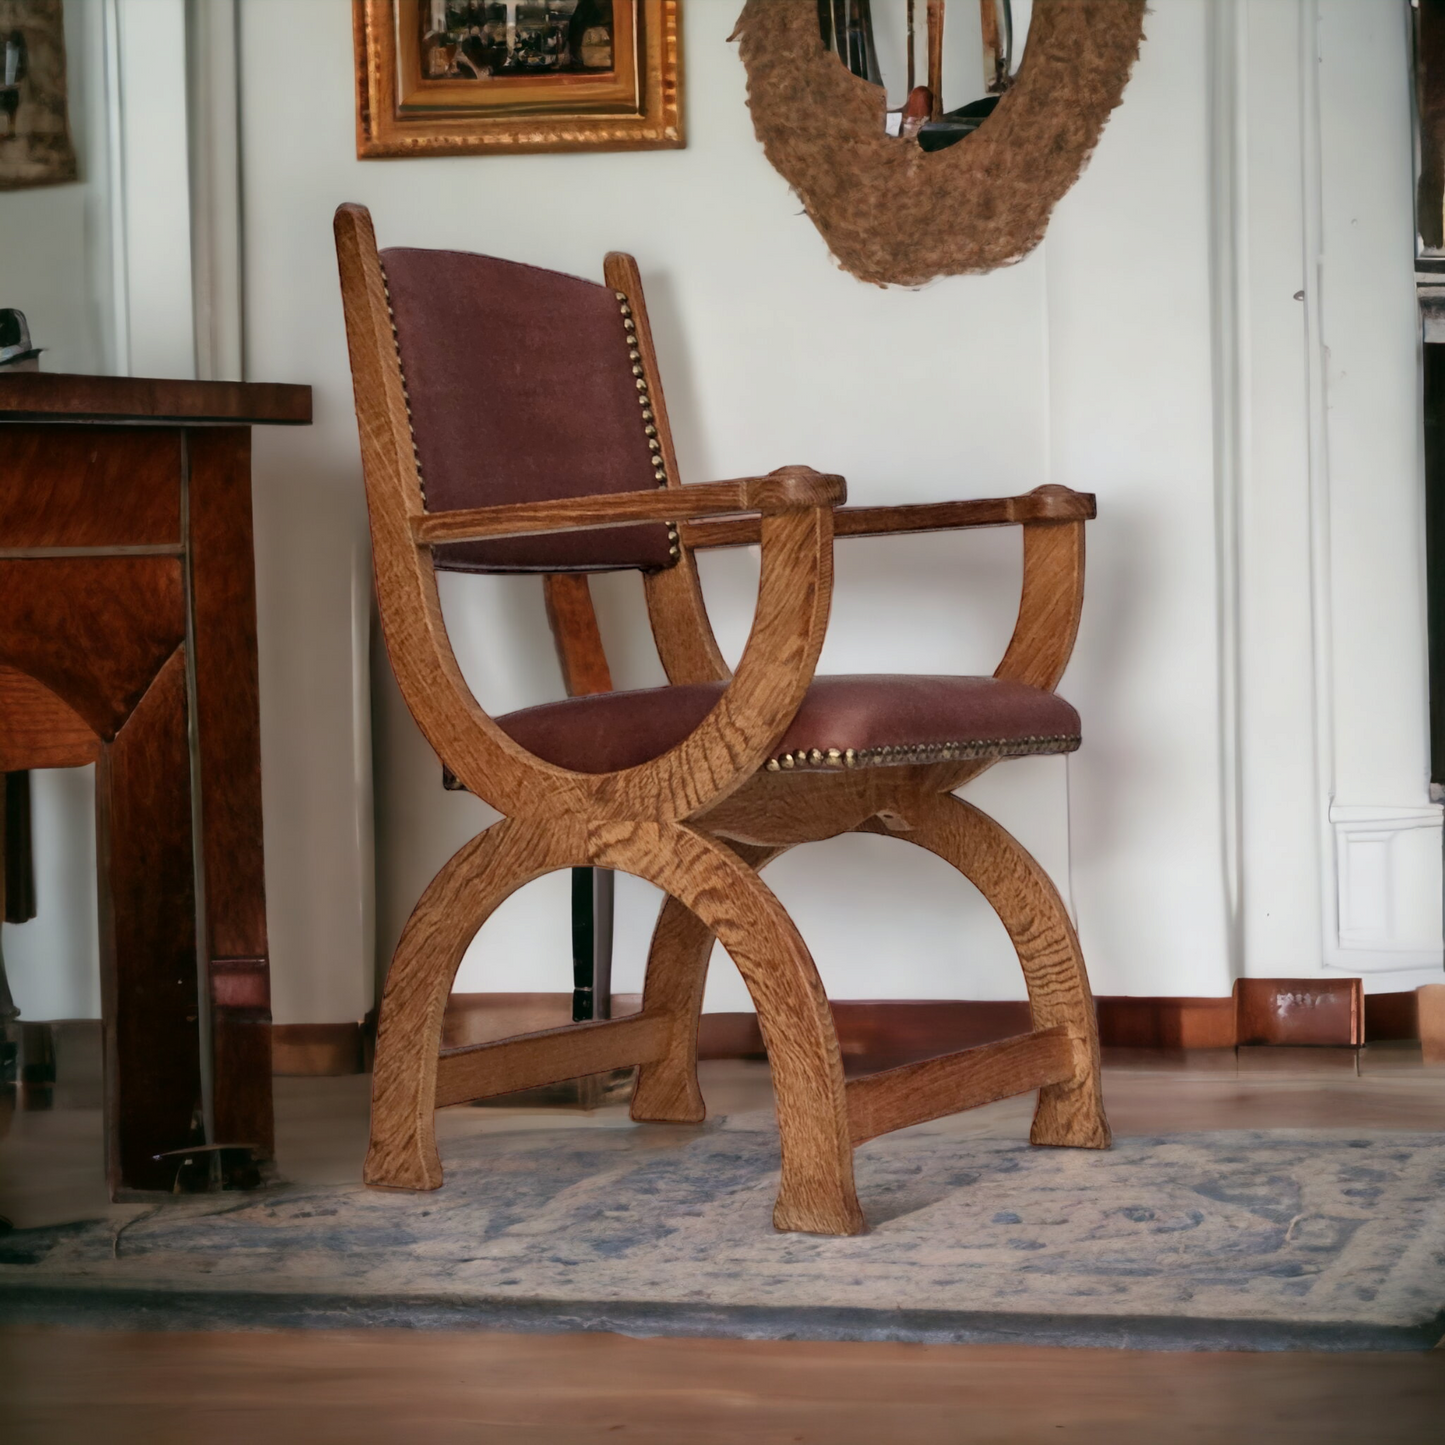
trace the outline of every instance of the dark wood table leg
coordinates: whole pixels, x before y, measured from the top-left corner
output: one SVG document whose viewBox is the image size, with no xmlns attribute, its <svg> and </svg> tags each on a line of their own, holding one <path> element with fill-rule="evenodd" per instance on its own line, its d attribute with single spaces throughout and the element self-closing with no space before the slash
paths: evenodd
<svg viewBox="0 0 1445 1445">
<path fill-rule="evenodd" d="M 215 1144 L 248 1144 L 265 1159 L 274 1154 L 269 966 L 265 905 L 259 706 L 249 431 L 246 427 L 189 431 L 189 528 L 195 692 L 198 726 L 205 948 L 210 988 Z"/>
<path fill-rule="evenodd" d="M 114 739 L 102 750 L 97 767 L 97 832 L 101 974 L 105 1036 L 107 1174 L 114 1197 L 136 1190 L 171 1190 L 180 1161 L 156 1156 L 202 1142 L 200 1065 L 185 648 L 176 649 Z"/>
</svg>

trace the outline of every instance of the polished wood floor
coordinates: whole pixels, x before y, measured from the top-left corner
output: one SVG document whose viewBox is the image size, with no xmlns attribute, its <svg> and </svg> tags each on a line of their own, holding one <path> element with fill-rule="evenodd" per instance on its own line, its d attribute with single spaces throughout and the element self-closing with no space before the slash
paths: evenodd
<svg viewBox="0 0 1445 1445">
<path fill-rule="evenodd" d="M 10 1445 L 166 1445 L 202 1441 L 210 1445 L 340 1445 L 641 1442 L 651 1445 L 941 1445 L 1049 1441 L 1080 1445 L 1275 1445 L 1346 1441 L 1359 1445 L 1431 1445 L 1445 1433 L 1445 1360 L 1436 1355 L 1145 1355 L 1089 1350 L 678 1340 L 639 1341 L 604 1335 L 372 1334 L 309 1333 L 296 1335 L 0 1336 L 0 1432 Z"/>
<path fill-rule="evenodd" d="M 194 1441 L 369 1445 L 373 1442 L 581 1442 L 624 1440 L 671 1445 L 802 1442 L 824 1445 L 1045 1441 L 1162 1445 L 1184 1442 L 1292 1442 L 1413 1445 L 1445 1440 L 1445 1349 L 1425 1354 L 1208 1354 L 703 1340 L 638 1340 L 606 1335 L 519 1336 L 485 1332 L 415 1333 L 102 1334 L 0 1330 L 0 1439 L 9 1445 Z M 1417 1048 L 1392 1044 L 1361 1051 L 1246 1050 L 1189 1056 L 1117 1055 L 1106 1062 L 1106 1098 L 1116 1134 L 1137 1135 L 1224 1128 L 1445 1129 L 1445 1068 L 1424 1067 Z M 97 1101 L 83 1084 L 57 1091 L 54 1109 L 15 1111 L 0 1146 L 0 1211 L 22 1225 L 80 1217 L 101 1208 Z M 283 1173 L 305 1181 L 354 1178 L 365 1143 L 365 1079 L 278 1080 L 278 1145 Z M 502 1108 L 447 1110 L 442 1135 L 553 1124 L 625 1127 L 621 1105 L 587 1115 Z M 765 1066 L 727 1062 L 704 1065 L 704 1089 L 714 1110 L 766 1107 L 770 1094 Z M 922 1128 L 999 1136 L 1026 1133 L 1030 1100 L 1021 1098 Z"/>
</svg>

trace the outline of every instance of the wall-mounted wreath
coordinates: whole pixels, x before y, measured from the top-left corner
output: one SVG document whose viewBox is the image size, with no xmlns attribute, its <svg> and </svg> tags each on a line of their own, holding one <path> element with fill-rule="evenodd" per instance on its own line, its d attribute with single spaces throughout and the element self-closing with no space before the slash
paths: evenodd
<svg viewBox="0 0 1445 1445">
<path fill-rule="evenodd" d="M 884 88 L 852 72 L 824 42 L 818 0 L 747 0 L 734 33 L 748 77 L 749 103 L 757 135 L 769 160 L 794 188 L 840 265 L 863 281 L 917 286 L 940 276 L 986 271 L 1018 261 L 1042 241 L 1052 210 L 1082 172 L 1111 111 L 1119 104 L 1142 39 L 1145 0 L 1035 0 L 1022 63 L 983 124 L 947 149 L 926 150 L 916 135 L 889 135 L 885 128 Z"/>
</svg>

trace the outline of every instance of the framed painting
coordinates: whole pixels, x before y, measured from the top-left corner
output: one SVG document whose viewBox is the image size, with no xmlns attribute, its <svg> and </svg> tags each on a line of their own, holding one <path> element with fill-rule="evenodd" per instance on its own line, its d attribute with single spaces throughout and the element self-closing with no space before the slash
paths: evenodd
<svg viewBox="0 0 1445 1445">
<path fill-rule="evenodd" d="M 357 152 L 359 157 L 672 148 L 684 145 L 681 103 L 681 0 L 353 0 L 357 93 Z"/>
<path fill-rule="evenodd" d="M 0 190 L 66 183 L 77 179 L 77 164 L 68 124 L 64 38 L 61 0 L 0 0 Z"/>
</svg>

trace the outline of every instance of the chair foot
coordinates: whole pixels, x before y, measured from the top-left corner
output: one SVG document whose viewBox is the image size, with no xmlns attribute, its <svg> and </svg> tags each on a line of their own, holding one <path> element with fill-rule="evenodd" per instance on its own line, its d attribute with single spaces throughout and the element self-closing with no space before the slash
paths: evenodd
<svg viewBox="0 0 1445 1445">
<path fill-rule="evenodd" d="M 664 902 L 653 936 L 646 973 L 643 1008 L 668 1013 L 674 1023 L 668 1052 L 661 1060 L 639 1066 L 630 1111 L 633 1121 L 696 1124 L 705 1120 L 706 1110 L 696 1076 L 697 1037 L 703 989 L 713 938 L 711 931 L 677 899 L 668 896 Z"/>
<path fill-rule="evenodd" d="M 1107 1150 L 1113 1145 L 1111 1131 L 1102 1109 L 1086 1111 L 1072 1111 L 1061 1114 L 1043 1096 L 1042 1092 L 1030 1133 L 1030 1144 L 1037 1146 Z"/>
<path fill-rule="evenodd" d="M 664 1059 L 639 1067 L 631 1108 L 633 1121 L 695 1124 L 704 1121 L 707 1112 L 697 1079 L 697 1038 L 708 964 L 715 939 L 711 930 L 673 896 L 665 900 L 652 938 L 645 978 L 643 1009 L 672 1015 L 675 1022 L 671 1047 Z M 759 870 L 784 849 L 731 842 L 726 845 L 754 870 Z"/>
<path fill-rule="evenodd" d="M 785 1174 L 783 1187 L 775 1204 L 772 1218 L 774 1230 L 832 1236 L 852 1236 L 867 1233 L 867 1225 L 850 1178 L 843 1189 L 836 1186 L 842 1181 L 826 1178 L 814 1182 L 822 1188 L 803 1188 L 788 1181 Z"/>
<path fill-rule="evenodd" d="M 596 856 L 598 865 L 629 871 L 655 883 L 693 915 L 701 928 L 721 942 L 738 967 L 755 1004 L 772 1071 L 781 1144 L 781 1183 L 773 1221 L 779 1230 L 829 1234 L 855 1234 L 865 1227 L 854 1189 L 848 1111 L 841 1057 L 827 999 L 812 959 L 789 916 L 744 856 L 685 825 L 640 823 Z M 687 956 L 678 949 L 669 956 L 693 960 L 689 978 L 676 966 L 670 984 L 664 968 L 654 991 L 650 968 L 647 995 L 678 1015 L 694 1019 L 706 957 L 699 947 Z M 686 1079 L 695 1048 L 694 1039 L 671 1055 L 673 1081 Z M 699 939 L 675 912 L 669 919 L 669 938 Z M 677 1108 L 679 1095 L 658 1089 L 662 1108 Z"/>
<path fill-rule="evenodd" d="M 439 1188 L 444 1179 L 433 1136 L 431 1154 L 428 1160 L 420 1149 L 392 1148 L 373 1137 L 363 1168 L 363 1182 L 370 1187 L 407 1191 L 427 1191 Z"/>
<path fill-rule="evenodd" d="M 1107 1150 L 1113 1141 L 1103 1104 L 1097 1047 L 1091 1047 L 1091 1041 L 1075 1039 L 1073 1043 L 1076 1061 L 1075 1074 L 1071 1080 L 1040 1089 L 1029 1140 L 1033 1145 Z"/>
<path fill-rule="evenodd" d="M 570 862 L 578 846 L 557 831 L 532 830 L 507 819 L 493 825 L 461 848 L 438 873 L 414 908 L 393 956 L 381 1002 L 373 1075 L 370 1142 L 363 1175 L 368 1186 L 424 1191 L 439 1187 L 443 1178 L 434 1124 L 443 1014 L 454 976 L 467 945 L 497 906 L 524 884 Z"/>
</svg>

